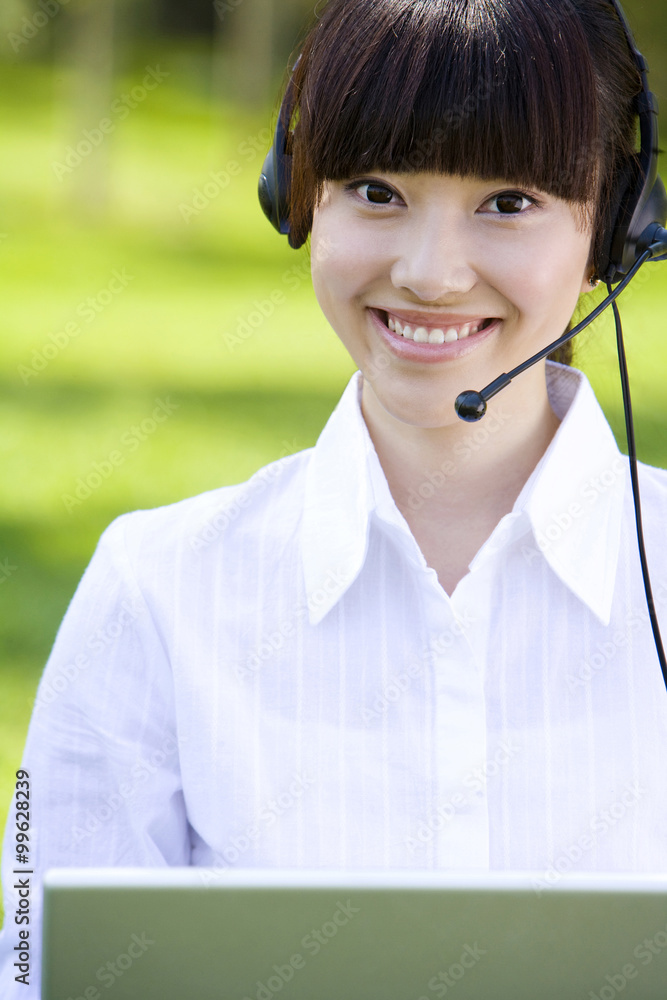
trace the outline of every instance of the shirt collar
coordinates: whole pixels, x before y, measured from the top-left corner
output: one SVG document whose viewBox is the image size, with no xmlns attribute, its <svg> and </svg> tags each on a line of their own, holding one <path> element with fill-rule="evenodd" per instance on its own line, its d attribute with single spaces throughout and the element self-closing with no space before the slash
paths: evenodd
<svg viewBox="0 0 667 1000">
<path fill-rule="evenodd" d="M 547 387 L 552 408 L 562 422 L 548 449 L 526 484 L 515 505 L 514 512 L 525 510 L 530 522 L 535 547 L 545 558 L 556 575 L 605 625 L 609 623 L 621 540 L 622 522 L 628 474 L 627 460 L 620 453 L 612 432 L 586 377 L 575 369 L 549 362 L 547 366 Z"/>
<path fill-rule="evenodd" d="M 516 535 L 507 527 L 525 522 L 533 542 L 523 551 L 529 561 L 544 558 L 561 581 L 604 622 L 609 623 L 618 560 L 627 471 L 608 424 L 585 376 L 573 368 L 547 363 L 547 380 L 550 402 L 561 424 L 549 447 L 523 489 L 515 505 L 471 563 L 472 570 Z M 367 550 L 370 518 L 374 510 L 379 518 L 407 535 L 409 530 L 392 497 L 361 411 L 362 375 L 355 372 L 311 454 L 306 480 L 302 529 L 302 556 L 310 624 L 318 624 L 349 588 L 363 567 Z"/>
<path fill-rule="evenodd" d="M 355 580 L 365 560 L 368 534 L 368 520 L 374 501 L 368 470 L 370 454 L 376 455 L 361 410 L 362 375 L 357 371 L 348 384 L 337 406 L 322 432 L 312 453 L 306 479 L 302 528 L 302 557 L 310 623 L 314 625 L 319 623 Z"/>
</svg>

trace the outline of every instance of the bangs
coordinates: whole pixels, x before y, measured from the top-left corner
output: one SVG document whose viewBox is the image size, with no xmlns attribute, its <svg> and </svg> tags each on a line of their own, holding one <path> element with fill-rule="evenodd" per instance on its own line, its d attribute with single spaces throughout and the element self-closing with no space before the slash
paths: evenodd
<svg viewBox="0 0 667 1000">
<path fill-rule="evenodd" d="M 386 172 L 438 172 L 485 179 L 503 179 L 582 204 L 591 203 L 599 196 L 599 166 L 602 158 L 596 80 L 590 49 L 579 16 L 567 0 L 423 0 L 344 0 L 328 5 L 318 26 L 311 32 L 294 78 L 296 100 L 293 157 L 294 226 L 309 225 L 326 180 L 341 180 L 375 170 Z M 298 218 L 301 206 L 311 218 Z"/>
</svg>

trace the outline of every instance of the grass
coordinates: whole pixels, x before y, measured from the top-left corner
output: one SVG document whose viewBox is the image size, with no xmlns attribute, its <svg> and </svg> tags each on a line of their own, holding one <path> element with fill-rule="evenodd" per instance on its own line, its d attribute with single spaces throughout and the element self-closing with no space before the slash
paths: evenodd
<svg viewBox="0 0 667 1000">
<path fill-rule="evenodd" d="M 0 582 L 0 822 L 3 826 L 39 677 L 59 623 L 102 529 L 117 515 L 130 509 L 152 507 L 246 478 L 266 462 L 313 444 L 355 367 L 321 316 L 310 287 L 306 252 L 293 253 L 267 226 L 256 204 L 256 182 L 266 141 L 267 115 L 249 121 L 234 108 L 214 108 L 174 56 L 172 75 L 105 141 L 110 160 L 108 207 L 93 221 L 73 207 L 78 182 L 90 181 L 92 160 L 59 182 L 52 167 L 76 137 L 65 130 L 66 115 L 57 98 L 57 73 L 36 65 L 0 66 L 0 113 L 3 119 L 3 156 L 0 160 L 0 270 L 4 287 L 0 348 L 0 456 L 4 477 L 0 497 L 0 562 L 12 569 Z M 660 388 L 666 352 L 663 330 L 667 269 L 653 264 L 625 298 L 624 311 L 641 457 L 654 464 L 667 465 L 666 399 Z M 622 442 L 623 423 L 609 316 L 586 333 L 579 356 Z M 186 223 L 183 208 L 211 181 L 210 172 L 228 172 L 233 161 L 241 167 Z M 71 504 L 78 483 L 105 463 L 114 451 L 123 459 L 82 504 Z M 173 414 L 134 448 L 135 428 L 149 417 L 158 400 L 167 401 Z M 125 287 L 108 292 L 114 272 L 124 275 Z M 139 81 L 123 80 L 118 91 Z M 66 332 L 75 323 L 76 337 Z"/>
</svg>

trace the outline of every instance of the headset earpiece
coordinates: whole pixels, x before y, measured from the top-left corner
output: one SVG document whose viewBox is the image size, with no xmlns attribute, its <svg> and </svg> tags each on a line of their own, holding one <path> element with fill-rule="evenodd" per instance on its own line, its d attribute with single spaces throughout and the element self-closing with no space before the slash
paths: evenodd
<svg viewBox="0 0 667 1000">
<path fill-rule="evenodd" d="M 662 181 L 658 176 L 658 103 L 649 88 L 647 62 L 638 49 L 628 22 L 617 0 L 610 0 L 621 23 L 642 80 L 642 91 L 636 100 L 640 127 L 640 149 L 636 159 L 619 172 L 611 203 L 611 226 L 603 239 L 596 270 L 606 283 L 615 284 L 627 274 L 638 258 L 638 247 L 649 226 L 656 223 L 664 227 L 667 220 L 667 193 Z"/>
<path fill-rule="evenodd" d="M 290 213 L 290 200 L 292 169 L 292 157 L 288 150 L 289 128 L 293 110 L 293 83 L 290 79 L 280 110 L 276 127 L 273 144 L 266 157 L 259 180 L 258 193 L 260 204 L 266 216 L 277 231 L 283 235 L 287 235 L 291 248 L 298 249 L 304 242 L 295 242 L 292 237 L 289 217 Z"/>
<path fill-rule="evenodd" d="M 658 177 L 647 200 L 642 200 L 628 232 L 625 247 L 628 261 L 631 259 L 630 267 L 635 262 L 653 241 L 655 235 L 650 233 L 657 225 L 664 228 L 667 217 L 667 191 L 662 179 Z M 657 256 L 654 251 L 653 261 L 667 259 L 664 255 Z"/>
</svg>

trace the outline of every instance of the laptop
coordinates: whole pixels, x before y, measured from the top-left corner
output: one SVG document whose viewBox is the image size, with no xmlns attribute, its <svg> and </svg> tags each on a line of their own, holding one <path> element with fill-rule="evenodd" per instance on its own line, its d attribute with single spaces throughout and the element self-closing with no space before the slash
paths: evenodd
<svg viewBox="0 0 667 1000">
<path fill-rule="evenodd" d="M 245 1000 L 433 1000 L 444 997 L 462 1000 L 662 1000 L 667 997 L 667 875 L 570 874 L 549 885 L 541 872 L 472 872 L 215 870 L 193 867 L 154 869 L 53 869 L 44 880 L 43 1000 Z"/>
</svg>

